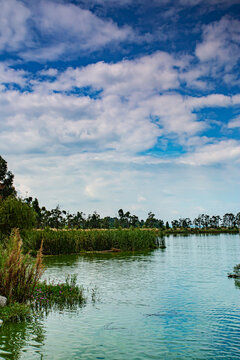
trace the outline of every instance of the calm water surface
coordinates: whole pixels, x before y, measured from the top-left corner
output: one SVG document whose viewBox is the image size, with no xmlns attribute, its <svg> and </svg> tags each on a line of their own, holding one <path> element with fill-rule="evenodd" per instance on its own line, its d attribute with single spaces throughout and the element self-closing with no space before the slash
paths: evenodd
<svg viewBox="0 0 240 360">
<path fill-rule="evenodd" d="M 55 359 L 59 360 L 74 359 L 104 359 L 111 360 L 124 359 L 128 360 L 157 359 L 240 359 L 240 288 L 236 287 L 233 279 L 228 279 L 227 274 L 240 260 L 240 235 L 218 235 L 209 236 L 170 237 L 166 239 L 167 249 L 145 253 L 50 257 L 45 260 L 47 267 L 44 277 L 63 281 L 66 274 L 77 274 L 79 284 L 83 285 L 88 296 L 87 304 L 76 311 L 52 312 L 46 317 L 27 324 L 17 324 L 5 325 L 0 328 L 0 359 Z M 91 294 L 93 287 L 96 293 L 96 301 L 92 303 Z"/>
</svg>

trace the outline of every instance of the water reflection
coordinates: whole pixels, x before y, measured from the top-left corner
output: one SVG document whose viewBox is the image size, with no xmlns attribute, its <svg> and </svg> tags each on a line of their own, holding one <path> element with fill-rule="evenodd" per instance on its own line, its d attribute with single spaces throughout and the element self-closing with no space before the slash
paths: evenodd
<svg viewBox="0 0 240 360">
<path fill-rule="evenodd" d="M 30 344 L 34 348 L 36 353 L 39 353 L 42 345 L 44 344 L 45 335 L 45 331 L 44 326 L 42 321 L 36 318 L 32 318 L 31 322 L 29 321 L 25 322 L 13 323 L 8 323 L 3 325 L 0 330 L 0 358 L 3 359 L 16 360 L 21 358 L 24 351 L 25 346 Z"/>
</svg>

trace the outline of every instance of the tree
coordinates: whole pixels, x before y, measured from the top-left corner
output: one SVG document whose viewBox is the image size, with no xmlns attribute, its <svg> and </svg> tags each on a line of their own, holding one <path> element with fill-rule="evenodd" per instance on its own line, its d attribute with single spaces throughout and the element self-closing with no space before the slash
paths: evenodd
<svg viewBox="0 0 240 360">
<path fill-rule="evenodd" d="M 119 225 L 124 228 L 129 228 L 130 219 L 131 215 L 130 217 L 130 213 L 128 210 L 125 214 L 123 210 L 124 209 L 119 209 L 118 211 L 119 219 L 120 217 L 119 221 Z"/>
<path fill-rule="evenodd" d="M 171 222 L 173 230 L 174 229 L 178 228 L 180 226 L 178 220 L 174 220 L 172 221 Z"/>
<path fill-rule="evenodd" d="M 149 211 L 148 216 L 145 222 L 146 227 L 150 228 L 154 228 L 158 227 L 158 221 L 155 217 L 155 214 L 151 212 L 150 213 Z"/>
<path fill-rule="evenodd" d="M 223 217 L 222 222 L 222 226 L 227 228 L 231 228 L 235 226 L 235 218 L 234 214 L 230 213 L 226 213 Z"/>
<path fill-rule="evenodd" d="M 0 232 L 4 234 L 10 234 L 13 228 L 26 229 L 32 228 L 36 223 L 36 214 L 32 207 L 25 203 L 23 200 L 15 198 L 14 196 L 10 196 L 4 200 L 0 200 Z"/>
<path fill-rule="evenodd" d="M 16 196 L 16 191 L 13 185 L 13 182 L 14 176 L 7 168 L 7 163 L 0 155 L 0 198 L 4 199 L 11 195 Z"/>
</svg>

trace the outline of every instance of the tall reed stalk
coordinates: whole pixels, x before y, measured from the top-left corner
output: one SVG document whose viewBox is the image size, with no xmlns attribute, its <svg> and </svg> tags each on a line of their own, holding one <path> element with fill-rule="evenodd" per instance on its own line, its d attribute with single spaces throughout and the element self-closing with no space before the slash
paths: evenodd
<svg viewBox="0 0 240 360">
<path fill-rule="evenodd" d="M 28 254 L 24 255 L 22 251 L 22 241 L 18 229 L 14 229 L 11 234 L 6 246 L 1 245 L 0 250 L 0 295 L 7 297 L 9 304 L 15 301 L 21 303 L 25 302 L 30 299 L 41 276 L 43 272 L 42 259 L 42 255 L 43 243 L 41 242 L 40 248 L 37 253 L 37 257 L 35 263 Z"/>
</svg>

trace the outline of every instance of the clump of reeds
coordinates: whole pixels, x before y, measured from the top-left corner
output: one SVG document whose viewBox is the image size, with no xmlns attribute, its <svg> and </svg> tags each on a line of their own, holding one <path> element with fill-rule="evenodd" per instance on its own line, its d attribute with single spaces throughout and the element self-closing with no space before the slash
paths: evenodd
<svg viewBox="0 0 240 360">
<path fill-rule="evenodd" d="M 42 243 L 37 253 L 37 257 L 35 263 L 28 254 L 24 255 L 22 249 L 22 241 L 18 229 L 14 229 L 11 234 L 6 246 L 1 245 L 0 254 L 0 294 L 6 297 L 9 304 L 14 302 L 23 303 L 30 299 L 41 276 L 43 272 L 42 259 Z"/>
<path fill-rule="evenodd" d="M 99 251 L 115 249 L 120 249 L 123 251 L 132 251 L 153 249 L 158 246 L 156 240 L 158 235 L 155 230 L 129 229 L 113 229 L 105 230 L 101 229 L 93 230 L 54 230 L 47 229 L 43 230 L 32 230 L 24 232 L 24 246 L 26 250 L 30 250 L 34 253 L 39 247 L 43 240 L 43 254 L 52 255 L 78 253 L 84 251 Z"/>
</svg>

